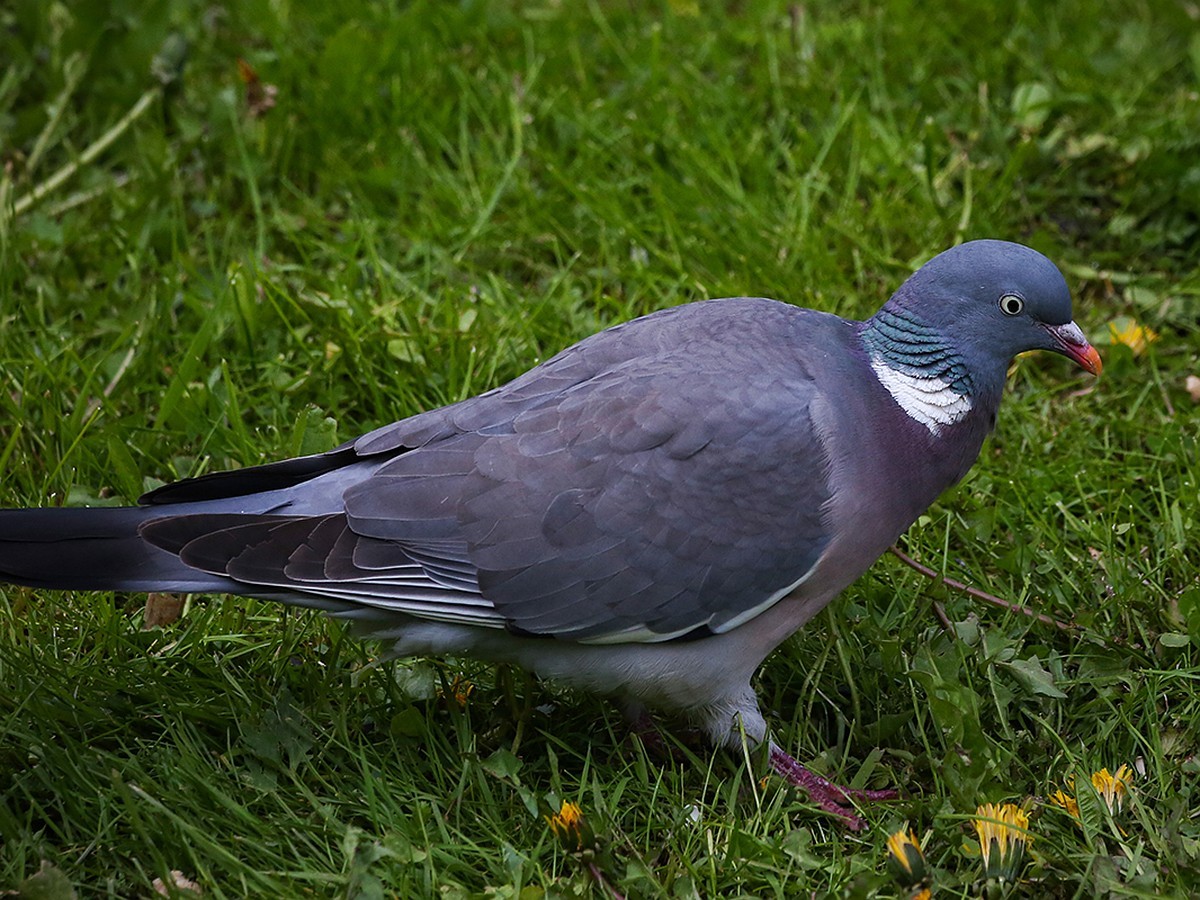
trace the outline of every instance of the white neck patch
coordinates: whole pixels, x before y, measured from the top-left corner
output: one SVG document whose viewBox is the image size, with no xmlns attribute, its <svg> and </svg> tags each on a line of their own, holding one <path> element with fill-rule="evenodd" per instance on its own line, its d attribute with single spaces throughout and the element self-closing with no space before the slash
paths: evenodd
<svg viewBox="0 0 1200 900">
<path fill-rule="evenodd" d="M 871 365 L 878 379 L 908 416 L 926 427 L 936 437 L 944 428 L 962 420 L 972 410 L 972 403 L 969 397 L 955 391 L 949 382 L 936 377 L 922 377 L 890 367 L 880 356 L 872 356 Z"/>
</svg>

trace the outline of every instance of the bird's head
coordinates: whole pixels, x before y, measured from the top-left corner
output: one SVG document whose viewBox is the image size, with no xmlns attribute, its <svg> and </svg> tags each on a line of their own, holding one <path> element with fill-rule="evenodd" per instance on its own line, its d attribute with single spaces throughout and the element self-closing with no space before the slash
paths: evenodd
<svg viewBox="0 0 1200 900">
<path fill-rule="evenodd" d="M 915 317 L 937 331 L 970 359 L 990 359 L 1003 369 L 1016 354 L 1035 349 L 1050 350 L 1069 357 L 1093 375 L 1101 373 L 1101 359 L 1072 318 L 1071 298 L 1066 282 L 1057 267 L 1041 253 L 1022 245 L 998 240 L 978 240 L 961 244 L 934 257 L 902 285 L 887 306 Z"/>
</svg>

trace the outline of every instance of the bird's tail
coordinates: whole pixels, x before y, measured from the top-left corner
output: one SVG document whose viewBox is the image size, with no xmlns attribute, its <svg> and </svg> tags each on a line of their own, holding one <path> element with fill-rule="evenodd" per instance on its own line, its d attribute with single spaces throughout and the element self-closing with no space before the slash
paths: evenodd
<svg viewBox="0 0 1200 900">
<path fill-rule="evenodd" d="M 119 508 L 53 508 L 0 510 L 0 582 L 52 589 L 190 592 L 221 592 L 237 587 L 231 580 L 187 567 L 178 557 L 143 540 L 138 530 L 147 521 L 165 516 L 162 508 L 123 507 Z"/>
</svg>

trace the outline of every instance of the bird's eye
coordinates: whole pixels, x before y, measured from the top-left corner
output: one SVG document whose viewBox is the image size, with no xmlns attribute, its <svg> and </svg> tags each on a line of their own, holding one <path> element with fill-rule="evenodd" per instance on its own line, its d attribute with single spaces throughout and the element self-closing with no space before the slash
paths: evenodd
<svg viewBox="0 0 1200 900">
<path fill-rule="evenodd" d="M 1024 301 L 1021 297 L 1011 294 L 1006 294 L 1000 298 L 999 304 L 1003 313 L 1009 316 L 1015 316 L 1021 313 L 1024 308 Z"/>
</svg>

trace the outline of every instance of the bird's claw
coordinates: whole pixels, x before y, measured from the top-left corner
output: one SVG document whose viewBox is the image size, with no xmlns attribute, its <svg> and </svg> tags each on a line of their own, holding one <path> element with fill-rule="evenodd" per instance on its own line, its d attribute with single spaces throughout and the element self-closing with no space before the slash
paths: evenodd
<svg viewBox="0 0 1200 900">
<path fill-rule="evenodd" d="M 791 784 L 804 790 L 822 810 L 842 820 L 850 830 L 859 831 L 865 826 L 865 821 L 846 805 L 847 801 L 871 802 L 896 799 L 899 793 L 894 790 L 865 790 L 838 785 L 811 771 L 782 750 L 778 745 L 771 744 L 769 759 L 773 770 Z"/>
</svg>

